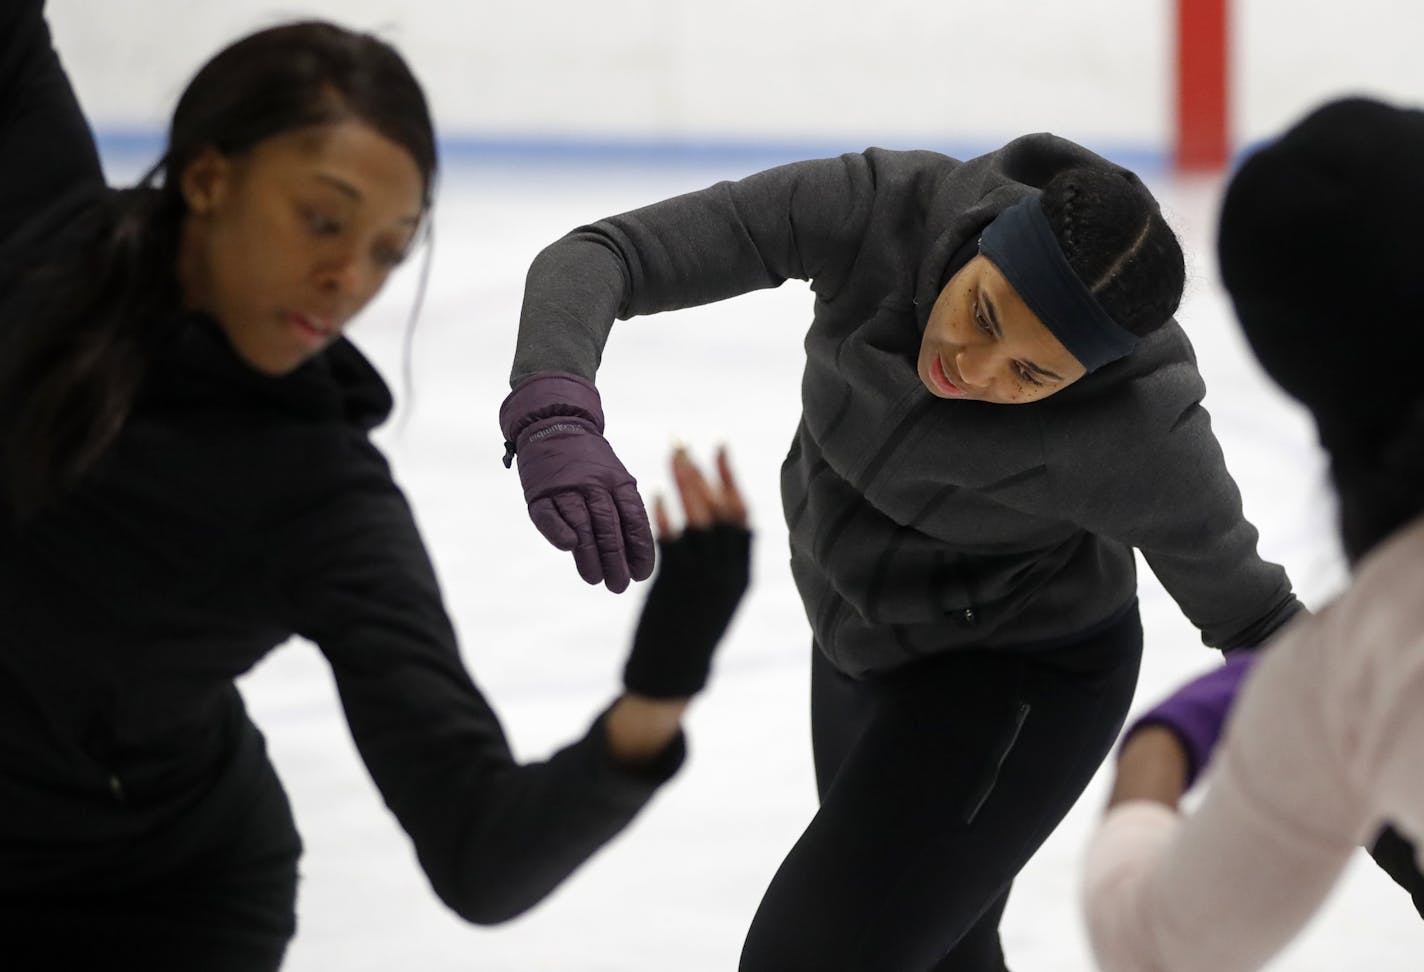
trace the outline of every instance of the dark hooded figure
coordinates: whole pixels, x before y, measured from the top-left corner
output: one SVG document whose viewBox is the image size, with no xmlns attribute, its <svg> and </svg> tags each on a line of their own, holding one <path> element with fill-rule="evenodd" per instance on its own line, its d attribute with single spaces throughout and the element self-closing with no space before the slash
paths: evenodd
<svg viewBox="0 0 1424 972">
<path fill-rule="evenodd" d="M 1356 98 L 1327 103 L 1245 161 L 1230 183 L 1222 209 L 1219 244 L 1222 277 L 1246 336 L 1265 370 L 1313 415 L 1338 497 L 1341 538 L 1354 575 L 1349 589 L 1314 618 L 1301 618 L 1259 652 L 1193 680 L 1148 712 L 1127 734 L 1109 809 L 1087 858 L 1086 911 L 1095 954 L 1107 972 L 1244 972 L 1261 967 L 1293 938 L 1326 896 L 1359 844 L 1367 843 L 1383 868 L 1424 905 L 1416 847 L 1424 830 L 1424 613 L 1424 398 L 1407 373 L 1424 349 L 1424 243 L 1416 229 L 1424 213 L 1424 112 Z M 1198 811 L 1178 816 L 1180 797 L 1209 759 L 1214 769 Z M 1229 713 L 1224 742 L 1212 755 Z"/>
</svg>

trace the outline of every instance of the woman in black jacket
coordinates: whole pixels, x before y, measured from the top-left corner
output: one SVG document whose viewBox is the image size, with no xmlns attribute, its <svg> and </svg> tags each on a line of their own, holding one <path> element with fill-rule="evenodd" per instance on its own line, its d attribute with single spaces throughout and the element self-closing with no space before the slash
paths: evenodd
<svg viewBox="0 0 1424 972">
<path fill-rule="evenodd" d="M 437 158 L 422 90 L 390 46 L 324 23 L 293 24 L 256 33 L 223 50 L 196 75 L 178 103 L 165 156 L 135 189 L 106 188 L 87 127 L 49 39 L 40 0 L 21 0 L 0 12 L 0 664 L 0 940 L 5 967 L 275 969 L 293 932 L 298 839 L 288 804 L 233 681 L 293 633 L 316 642 L 331 664 L 354 740 L 385 801 L 409 835 L 437 895 L 468 921 L 499 922 L 533 905 L 631 819 L 683 760 L 680 718 L 746 585 L 749 533 L 725 459 L 713 486 L 680 453 L 673 461 L 689 529 L 674 538 L 660 516 L 664 562 L 637 631 L 622 694 L 580 740 L 541 763 L 517 765 L 493 713 L 463 667 L 430 563 L 406 502 L 368 434 L 392 407 L 386 385 L 341 333 L 417 241 L 428 214 Z"/>
</svg>

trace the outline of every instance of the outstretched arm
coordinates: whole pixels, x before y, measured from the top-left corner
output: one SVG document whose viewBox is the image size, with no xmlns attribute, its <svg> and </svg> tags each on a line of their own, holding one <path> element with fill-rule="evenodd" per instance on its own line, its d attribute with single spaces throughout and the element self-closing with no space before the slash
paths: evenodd
<svg viewBox="0 0 1424 972">
<path fill-rule="evenodd" d="M 298 629 L 318 644 L 331 662 L 354 741 L 384 799 L 410 837 L 431 884 L 443 901 L 465 919 L 485 924 L 507 920 L 534 905 L 628 824 L 683 760 L 681 713 L 706 676 L 711 654 L 746 584 L 747 543 L 692 551 L 690 569 L 655 580 L 639 631 L 627 679 L 629 690 L 596 720 L 584 737 L 541 762 L 516 763 L 496 716 L 462 665 L 431 567 L 402 496 L 385 476 L 367 488 L 331 499 L 316 531 L 293 528 L 289 548 L 295 554 L 281 587 L 292 591 L 307 620 Z M 688 585 L 733 577 L 719 614 L 696 623 L 702 590 Z M 647 621 L 659 603 L 681 608 L 670 627 Z M 670 562 L 677 545 L 696 531 L 691 529 L 663 544 Z"/>
<path fill-rule="evenodd" d="M 583 580 L 620 592 L 651 572 L 654 547 L 635 481 L 605 438 L 601 398 L 593 382 L 613 320 L 711 302 L 760 288 L 776 287 L 788 278 L 815 279 L 818 293 L 826 294 L 856 255 L 876 193 L 876 176 L 869 158 L 860 155 L 792 164 L 674 198 L 577 229 L 541 252 L 529 270 L 512 377 L 514 388 L 498 415 L 509 464 L 515 457 L 530 517 L 543 536 L 558 549 L 570 551 Z"/>
<path fill-rule="evenodd" d="M 1186 616 L 1201 632 L 1204 643 L 1229 653 L 1261 645 L 1302 609 L 1284 569 L 1258 555 L 1258 531 L 1245 517 L 1241 497 L 1202 403 L 1205 388 L 1186 337 L 1174 321 L 1150 335 L 1121 367 L 1140 371 L 1111 396 L 1081 408 L 1092 427 L 1072 421 L 1056 423 L 1048 431 L 1054 475 L 1060 478 L 1058 490 L 1050 496 L 1065 517 L 1090 532 L 1140 549 L 1148 564 Z"/>
<path fill-rule="evenodd" d="M 1249 970 L 1259 968 L 1301 928 L 1321 902 L 1381 808 L 1360 784 L 1366 768 L 1350 765 L 1348 755 L 1373 709 L 1359 693 L 1359 679 L 1339 676 L 1340 658 L 1367 653 L 1335 632 L 1323 638 L 1319 616 L 1292 627 L 1262 653 L 1234 708 L 1213 769 L 1210 787 L 1196 812 L 1183 816 L 1176 811 L 1177 798 L 1190 782 L 1192 766 L 1203 764 L 1235 691 L 1223 689 L 1233 664 L 1244 666 L 1253 655 L 1242 656 L 1188 685 L 1153 710 L 1150 723 L 1130 734 L 1121 754 L 1111 806 L 1090 845 L 1085 861 L 1084 902 L 1090 939 L 1100 967 L 1108 972 Z M 1388 670 L 1374 657 L 1359 668 Z"/>
<path fill-rule="evenodd" d="M 31 234 L 35 220 L 63 203 L 73 193 L 102 188 L 103 178 L 94 142 L 66 74 L 51 43 L 41 0 L 9 0 L 0 7 L 0 254 L 0 273 L 21 255 L 8 252 Z"/>
<path fill-rule="evenodd" d="M 854 259 L 874 202 L 877 175 L 867 155 L 850 155 L 783 165 L 737 181 L 721 183 L 583 226 L 542 250 L 528 271 L 511 384 L 540 372 L 561 371 L 593 379 L 614 320 L 706 304 L 759 289 L 777 287 L 787 279 L 816 280 L 818 291 L 835 286 L 836 278 Z"/>
</svg>

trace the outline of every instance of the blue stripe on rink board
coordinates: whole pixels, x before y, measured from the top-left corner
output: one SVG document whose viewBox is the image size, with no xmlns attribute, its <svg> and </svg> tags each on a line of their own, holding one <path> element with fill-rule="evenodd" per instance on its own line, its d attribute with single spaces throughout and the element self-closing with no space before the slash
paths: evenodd
<svg viewBox="0 0 1424 972">
<path fill-rule="evenodd" d="M 888 148 L 930 148 L 958 158 L 969 158 L 1000 146 L 987 141 L 946 139 L 937 143 L 925 138 L 814 138 L 788 140 L 744 138 L 699 138 L 679 139 L 566 136 L 510 136 L 455 134 L 440 138 L 441 159 L 444 165 L 518 163 L 522 164 L 697 165 L 736 163 L 766 165 L 859 151 L 872 144 Z M 95 135 L 104 159 L 132 163 L 156 159 L 162 150 L 164 134 L 156 130 L 99 128 Z M 1164 172 L 1170 161 L 1170 150 L 1152 146 L 1097 144 L 1090 147 L 1126 167 L 1148 175 Z"/>
</svg>

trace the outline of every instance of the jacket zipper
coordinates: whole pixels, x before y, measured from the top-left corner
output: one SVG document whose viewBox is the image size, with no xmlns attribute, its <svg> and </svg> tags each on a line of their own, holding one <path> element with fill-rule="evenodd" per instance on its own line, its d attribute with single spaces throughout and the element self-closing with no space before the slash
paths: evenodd
<svg viewBox="0 0 1424 972">
<path fill-rule="evenodd" d="M 1031 707 L 1029 703 L 1021 701 L 1018 706 L 1012 729 L 993 764 L 991 771 L 975 793 L 964 821 L 966 825 L 972 824 L 998 782 L 1002 767 L 1016 744 Z"/>
</svg>

